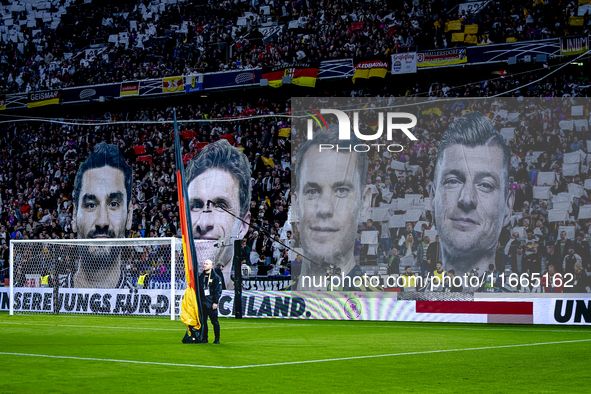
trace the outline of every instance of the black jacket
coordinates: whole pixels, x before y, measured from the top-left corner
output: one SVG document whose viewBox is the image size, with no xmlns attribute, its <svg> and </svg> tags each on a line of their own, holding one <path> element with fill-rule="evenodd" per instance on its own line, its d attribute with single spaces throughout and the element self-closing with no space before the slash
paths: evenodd
<svg viewBox="0 0 591 394">
<path fill-rule="evenodd" d="M 221 280 L 218 274 L 212 269 L 211 274 L 207 274 L 203 271 L 199 276 L 199 283 L 200 287 L 201 303 L 204 307 L 211 308 L 213 304 L 219 304 L 219 301 L 222 294 L 222 285 Z M 205 296 L 205 290 L 207 287 L 209 290 L 209 295 Z"/>
<path fill-rule="evenodd" d="M 216 267 L 213 270 L 218 276 L 219 277 L 221 282 L 222 290 L 226 290 L 226 286 L 225 281 L 222 270 L 221 269 Z"/>
<path fill-rule="evenodd" d="M 564 290 L 565 293 L 587 293 L 587 287 L 591 287 L 591 278 L 587 275 L 584 270 L 578 274 L 574 273 L 575 281 L 572 287 L 565 287 Z"/>
<path fill-rule="evenodd" d="M 387 265 L 388 263 L 387 270 L 387 274 L 390 275 L 395 274 L 399 274 L 400 270 L 400 256 L 396 255 L 397 256 L 391 255 L 387 257 Z"/>
</svg>

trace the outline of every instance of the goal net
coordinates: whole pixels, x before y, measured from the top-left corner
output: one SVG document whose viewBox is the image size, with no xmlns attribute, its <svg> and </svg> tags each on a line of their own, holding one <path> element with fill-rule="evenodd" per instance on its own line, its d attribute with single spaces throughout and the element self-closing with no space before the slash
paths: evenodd
<svg viewBox="0 0 591 394">
<path fill-rule="evenodd" d="M 53 313 L 137 316 L 169 316 L 173 320 L 179 316 L 182 299 L 186 285 L 183 246 L 180 238 L 130 238 L 132 239 L 12 240 L 10 248 L 10 313 Z M 214 259 L 218 249 L 214 246 L 216 241 L 196 241 L 195 244 L 200 273 L 205 259 Z"/>
</svg>

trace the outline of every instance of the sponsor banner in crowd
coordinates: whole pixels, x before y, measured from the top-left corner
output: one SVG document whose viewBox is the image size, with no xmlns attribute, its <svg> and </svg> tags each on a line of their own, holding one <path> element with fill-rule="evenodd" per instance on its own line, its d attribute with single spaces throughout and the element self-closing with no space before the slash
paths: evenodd
<svg viewBox="0 0 591 394">
<path fill-rule="evenodd" d="M 205 74 L 203 84 L 204 90 L 213 89 L 220 89 L 235 86 L 241 86 L 258 85 L 260 82 L 262 70 L 260 69 L 251 69 L 249 70 L 244 70 L 223 72 L 211 73 Z"/>
<path fill-rule="evenodd" d="M 62 94 L 62 90 L 53 90 L 51 91 L 32 92 L 28 94 L 28 108 L 33 108 L 42 106 L 59 104 Z"/>
<path fill-rule="evenodd" d="M 417 73 L 417 52 L 410 52 L 406 53 L 395 54 L 391 55 L 391 72 L 393 75 L 398 74 Z"/>
<path fill-rule="evenodd" d="M 453 49 L 448 49 L 432 50 L 419 53 L 417 57 L 417 67 L 420 68 L 447 66 L 462 64 L 467 62 L 466 48 L 455 48 Z"/>
<path fill-rule="evenodd" d="M 467 49 L 468 53 L 468 63 L 472 64 L 506 62 L 510 57 L 514 57 L 519 60 L 529 56 L 531 61 L 535 60 L 536 56 L 545 54 L 549 56 L 556 56 L 560 55 L 560 44 L 559 39 L 547 39 L 549 40 L 530 41 L 496 44 L 492 44 L 480 46 L 472 46 Z"/>
<path fill-rule="evenodd" d="M 354 84 L 358 77 L 359 78 L 367 79 L 373 77 L 377 77 L 384 78 L 389 68 L 388 61 L 386 57 L 375 57 L 371 58 L 360 58 L 354 60 L 354 67 L 355 71 L 352 80 Z"/>
<path fill-rule="evenodd" d="M 109 85 L 103 85 L 87 86 L 75 88 L 63 89 L 62 92 L 62 103 L 70 103 L 93 100 L 98 100 L 102 97 L 107 97 L 111 98 L 120 96 L 120 84 L 111 84 Z"/>
<path fill-rule="evenodd" d="M 140 91 L 140 82 L 135 81 L 137 82 L 127 82 L 121 83 L 120 90 L 120 96 L 135 96 L 139 95 Z"/>
<path fill-rule="evenodd" d="M 183 78 L 183 76 L 176 76 L 172 77 L 166 77 L 162 79 L 162 85 L 163 93 L 167 93 L 182 92 L 184 91 Z"/>
<path fill-rule="evenodd" d="M 203 83 L 204 75 L 202 74 L 197 74 L 199 75 L 186 76 L 184 77 L 185 81 L 184 80 L 185 91 L 186 93 L 190 93 L 199 91 L 203 91 Z"/>
<path fill-rule="evenodd" d="M 285 76 L 291 77 L 291 84 L 301 86 L 314 87 L 318 76 L 320 62 L 312 62 L 310 63 L 303 63 L 284 66 L 272 67 L 264 67 L 262 73 L 262 79 L 267 79 L 270 87 L 279 87 L 283 85 L 282 78 Z"/>
<path fill-rule="evenodd" d="M 589 36 L 584 36 L 582 37 L 566 37 L 560 38 L 560 56 L 581 55 L 589 50 Z"/>
<path fill-rule="evenodd" d="M 583 294 L 552 298 L 537 297 L 519 298 L 490 297 L 482 293 L 472 301 L 404 300 L 399 300 L 395 292 L 376 297 L 370 293 L 352 292 L 293 292 L 271 291 L 244 291 L 242 297 L 243 317 L 249 317 L 342 320 L 478 323 L 591 325 L 591 297 Z M 139 290 L 135 291 L 112 289 L 60 289 L 58 299 L 59 313 L 142 315 L 170 315 L 171 304 L 175 306 L 175 315 L 179 315 L 182 292 L 176 291 L 174 303 L 170 303 L 170 291 L 158 290 Z M 52 313 L 54 306 L 53 289 L 34 288 L 14 288 L 14 311 L 29 313 Z M 223 291 L 219 303 L 220 316 L 234 317 L 234 291 Z M 0 310 L 5 311 L 9 310 L 9 298 L 8 287 L 0 290 Z"/>
</svg>

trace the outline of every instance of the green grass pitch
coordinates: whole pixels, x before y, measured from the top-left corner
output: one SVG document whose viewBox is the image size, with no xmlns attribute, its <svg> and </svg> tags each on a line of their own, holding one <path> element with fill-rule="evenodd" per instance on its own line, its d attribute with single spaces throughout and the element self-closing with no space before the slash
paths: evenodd
<svg viewBox="0 0 591 394">
<path fill-rule="evenodd" d="M 0 319 L 0 393 L 57 392 L 115 392 L 120 393 L 209 392 L 328 392 L 491 393 L 528 392 L 591 393 L 591 330 L 587 327 L 525 326 L 466 324 L 248 319 L 221 319 L 222 344 L 185 345 L 180 342 L 185 332 L 183 323 L 157 318 L 98 317 L 55 315 L 10 315 L 2 312 Z"/>
</svg>

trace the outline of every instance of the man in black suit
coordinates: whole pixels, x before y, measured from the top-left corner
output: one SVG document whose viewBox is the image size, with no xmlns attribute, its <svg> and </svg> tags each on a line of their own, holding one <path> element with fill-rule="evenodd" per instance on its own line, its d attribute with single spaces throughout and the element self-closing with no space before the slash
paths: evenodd
<svg viewBox="0 0 591 394">
<path fill-rule="evenodd" d="M 204 271 L 199 275 L 201 298 L 201 304 L 204 320 L 202 325 L 203 329 L 203 336 L 202 343 L 208 343 L 208 330 L 207 323 L 208 317 L 210 318 L 214 329 L 215 339 L 213 343 L 216 344 L 220 344 L 220 326 L 218 320 L 218 304 L 222 294 L 222 282 L 219 275 L 213 270 L 213 262 L 207 259 L 204 263 Z"/>
</svg>

